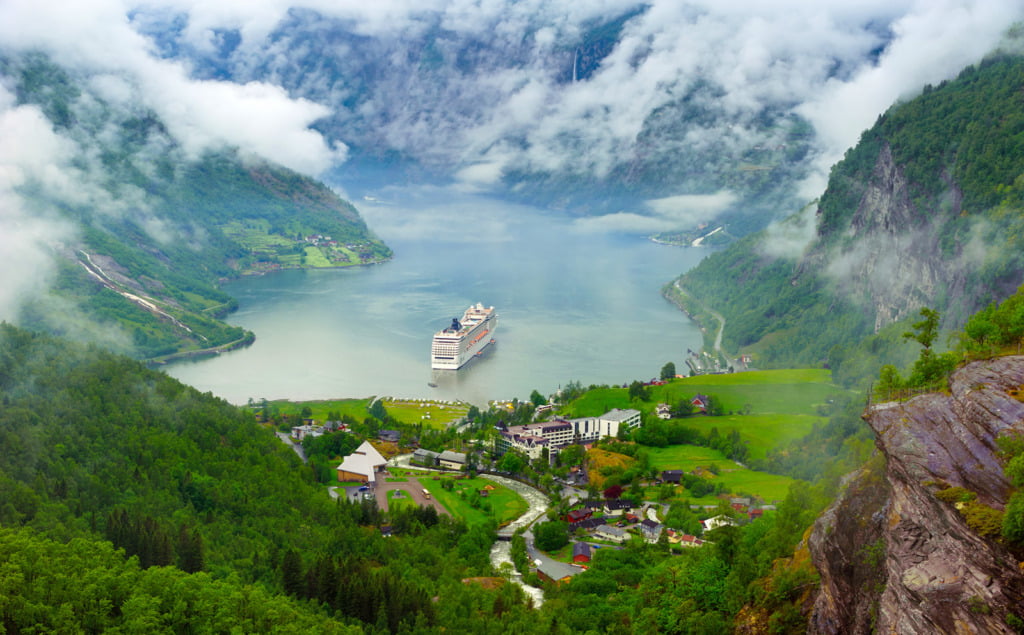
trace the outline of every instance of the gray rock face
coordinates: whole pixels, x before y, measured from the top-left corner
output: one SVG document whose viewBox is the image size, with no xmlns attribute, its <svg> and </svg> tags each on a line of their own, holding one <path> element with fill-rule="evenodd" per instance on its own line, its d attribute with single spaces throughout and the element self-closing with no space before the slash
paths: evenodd
<svg viewBox="0 0 1024 635">
<path fill-rule="evenodd" d="M 822 584 L 811 617 L 811 633 L 1012 633 L 1005 620 L 1008 613 L 1024 614 L 1024 576 L 1017 560 L 1001 544 L 977 535 L 953 506 L 934 497 L 938 482 L 975 491 L 978 501 L 1001 511 L 1011 491 L 997 456 L 996 437 L 1011 431 L 1024 432 L 1024 404 L 1012 396 L 1024 383 L 1024 357 L 1010 357 L 970 364 L 955 373 L 950 382 L 950 395 L 925 394 L 904 403 L 878 404 L 863 415 L 877 434 L 876 443 L 885 460 L 884 468 L 867 469 L 852 477 L 845 492 L 816 523 L 809 542 L 812 557 L 821 575 Z"/>
<path fill-rule="evenodd" d="M 865 299 L 873 314 L 875 332 L 891 323 L 911 315 L 934 298 L 940 282 L 948 288 L 962 286 L 962 274 L 953 260 L 943 257 L 938 238 L 938 228 L 954 210 L 924 214 L 916 209 L 910 197 L 910 188 L 902 170 L 894 161 L 890 148 L 886 145 L 881 149 L 869 182 L 845 235 L 846 240 L 829 258 L 829 269 L 852 297 Z"/>
</svg>

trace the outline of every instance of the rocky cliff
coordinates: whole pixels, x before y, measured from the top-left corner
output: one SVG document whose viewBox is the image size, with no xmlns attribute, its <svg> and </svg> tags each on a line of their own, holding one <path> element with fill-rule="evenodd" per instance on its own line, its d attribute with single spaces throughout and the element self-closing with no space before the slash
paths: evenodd
<svg viewBox="0 0 1024 635">
<path fill-rule="evenodd" d="M 947 285 L 963 280 L 962 268 L 957 266 L 958 258 L 943 254 L 940 244 L 942 232 L 941 225 L 951 216 L 956 217 L 960 211 L 953 206 L 942 214 L 923 215 L 911 202 L 911 187 L 903 170 L 894 160 L 890 146 L 882 144 L 869 181 L 844 237 L 850 240 L 844 247 L 827 254 L 825 269 L 834 274 L 843 291 L 852 297 L 863 298 L 872 317 L 875 332 L 891 323 L 906 318 L 935 298 L 941 282 Z"/>
<path fill-rule="evenodd" d="M 1024 576 L 1018 561 L 979 518 L 997 518 L 1012 489 L 1003 474 L 995 438 L 1010 432 L 1024 433 L 1024 404 L 1015 396 L 1024 383 L 1024 357 L 1017 356 L 970 364 L 952 375 L 948 394 L 924 394 L 906 402 L 876 404 L 863 415 L 875 432 L 881 460 L 851 477 L 844 492 L 816 522 L 809 542 L 812 558 L 821 575 L 821 586 L 813 608 L 809 630 L 814 633 L 1015 633 L 1006 623 L 1008 614 L 1024 614 Z M 941 500 L 935 494 L 961 487 L 976 495 L 969 509 Z"/>
</svg>

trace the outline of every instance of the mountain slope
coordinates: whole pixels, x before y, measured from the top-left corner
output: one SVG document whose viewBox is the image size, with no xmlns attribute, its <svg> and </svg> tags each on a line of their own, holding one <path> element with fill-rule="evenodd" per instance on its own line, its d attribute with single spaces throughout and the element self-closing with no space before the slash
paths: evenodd
<svg viewBox="0 0 1024 635">
<path fill-rule="evenodd" d="M 488 558 L 494 530 L 485 524 L 469 527 L 462 521 L 410 506 L 381 513 L 373 501 L 333 500 L 295 453 L 247 411 L 200 392 L 140 363 L 99 349 L 0 323 L 0 598 L 0 625 L 12 632 L 50 623 L 58 631 L 109 631 L 134 618 L 152 620 L 145 633 L 165 628 L 224 631 L 251 626 L 252 631 L 346 631 L 340 624 L 372 627 L 374 632 L 492 632 L 481 618 L 497 603 L 514 631 L 534 620 L 515 584 L 491 591 L 462 583 L 463 578 L 494 574 Z M 390 523 L 395 536 L 384 538 L 377 526 Z M 267 602 L 266 607 L 249 607 L 248 602 Z"/>
<path fill-rule="evenodd" d="M 832 171 L 828 188 L 816 208 L 813 220 L 792 219 L 814 223 L 814 238 L 799 256 L 779 255 L 793 228 L 784 225 L 712 256 L 678 282 L 726 318 L 725 344 L 729 350 L 752 350 L 760 355 L 759 365 L 830 363 L 835 371 L 853 359 L 851 345 L 872 334 L 878 351 L 895 350 L 892 325 L 913 315 L 924 305 L 941 311 L 947 326 L 957 325 L 984 304 L 1008 296 L 1020 283 L 1024 180 L 1017 177 L 1024 172 L 1024 59 L 999 55 L 962 72 L 956 80 L 926 90 L 920 97 L 890 109 Z"/>
<path fill-rule="evenodd" d="M 151 111 L 130 100 L 114 103 L 96 91 L 97 78 L 79 75 L 36 53 L 0 58 L 0 75 L 11 83 L 21 111 L 39 113 L 63 150 L 59 172 L 70 188 L 41 177 L 27 179 L 16 188 L 21 204 L 34 219 L 54 227 L 44 246 L 56 265 L 51 287 L 24 304 L 18 321 L 24 325 L 97 341 L 142 358 L 156 358 L 183 352 L 219 350 L 251 342 L 252 335 L 221 321 L 235 306 L 234 300 L 217 288 L 220 281 L 244 274 L 270 271 L 284 267 L 347 266 L 378 262 L 391 256 L 387 247 L 371 233 L 355 208 L 322 184 L 284 168 L 228 148 L 194 153 L 183 146 Z"/>
</svg>

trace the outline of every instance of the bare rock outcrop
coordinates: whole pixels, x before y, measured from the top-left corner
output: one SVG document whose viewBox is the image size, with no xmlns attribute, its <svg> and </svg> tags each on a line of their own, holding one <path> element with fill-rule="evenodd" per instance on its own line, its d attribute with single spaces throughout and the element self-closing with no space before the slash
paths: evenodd
<svg viewBox="0 0 1024 635">
<path fill-rule="evenodd" d="M 816 523 L 809 544 L 822 584 L 811 615 L 811 633 L 1014 633 L 1006 623 L 1007 614 L 1024 614 L 1024 576 L 1016 558 L 996 538 L 979 536 L 955 507 L 934 496 L 939 487 L 960 486 L 976 494 L 978 502 L 997 510 L 1003 510 L 1011 490 L 997 455 L 996 438 L 1010 431 L 1024 432 L 1024 404 L 1014 397 L 1024 384 L 1024 357 L 1008 357 L 971 364 L 956 372 L 950 382 L 950 394 L 925 394 L 906 402 L 873 405 L 864 415 L 873 430 L 885 465 L 870 466 L 851 478 L 845 491 Z"/>
</svg>

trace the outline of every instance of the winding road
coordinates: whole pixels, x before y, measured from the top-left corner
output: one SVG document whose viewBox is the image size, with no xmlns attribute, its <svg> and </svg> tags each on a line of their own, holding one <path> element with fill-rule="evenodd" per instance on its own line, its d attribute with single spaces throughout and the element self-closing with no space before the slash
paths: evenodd
<svg viewBox="0 0 1024 635">
<path fill-rule="evenodd" d="M 721 353 L 721 346 L 724 329 L 726 323 L 724 317 L 720 314 L 701 303 L 684 289 L 681 285 L 679 278 L 673 284 L 680 294 L 690 298 L 700 306 L 703 311 L 709 313 L 719 322 L 719 326 L 715 340 L 714 349 L 717 353 Z"/>
</svg>

